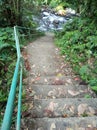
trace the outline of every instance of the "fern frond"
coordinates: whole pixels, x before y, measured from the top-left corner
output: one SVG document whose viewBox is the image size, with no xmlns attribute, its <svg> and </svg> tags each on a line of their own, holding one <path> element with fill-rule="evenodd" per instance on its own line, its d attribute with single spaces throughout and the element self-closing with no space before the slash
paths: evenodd
<svg viewBox="0 0 97 130">
<path fill-rule="evenodd" d="M 5 48 L 9 47 L 10 45 L 7 43 L 3 43 L 5 44 L 1 43 L 0 46 L 0 51 L 4 49 Z"/>
</svg>

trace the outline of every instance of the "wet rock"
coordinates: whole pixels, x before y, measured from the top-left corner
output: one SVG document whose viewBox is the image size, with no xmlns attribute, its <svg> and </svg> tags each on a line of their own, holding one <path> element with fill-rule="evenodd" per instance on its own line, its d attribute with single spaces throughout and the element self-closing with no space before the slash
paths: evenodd
<svg viewBox="0 0 97 130">
<path fill-rule="evenodd" d="M 71 20 L 71 17 L 74 15 L 76 15 L 75 10 L 70 9 L 68 8 L 65 10 L 59 10 L 59 12 L 57 13 L 52 10 L 54 9 L 44 8 L 46 9 L 42 9 L 41 14 L 39 18 L 35 17 L 33 17 L 33 20 L 38 23 L 39 27 L 38 26 L 37 30 L 45 31 L 56 30 L 61 30 L 62 29 L 64 24 L 69 20 Z"/>
</svg>

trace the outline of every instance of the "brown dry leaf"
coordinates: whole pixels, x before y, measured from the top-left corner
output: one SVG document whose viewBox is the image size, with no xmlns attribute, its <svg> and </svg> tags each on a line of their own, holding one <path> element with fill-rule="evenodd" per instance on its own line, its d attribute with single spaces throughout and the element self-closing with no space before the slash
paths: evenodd
<svg viewBox="0 0 97 130">
<path fill-rule="evenodd" d="M 87 109 L 88 105 L 86 104 L 80 104 L 78 107 L 78 114 L 79 116 L 85 113 Z"/>
<path fill-rule="evenodd" d="M 34 107 L 33 104 L 29 104 L 29 110 L 33 108 Z"/>
<path fill-rule="evenodd" d="M 54 109 L 54 103 L 53 102 L 49 102 L 51 103 L 49 104 L 48 109 L 52 111 L 53 113 Z"/>
<path fill-rule="evenodd" d="M 52 85 L 63 85 L 63 81 L 58 78 L 57 78 L 53 81 Z"/>
<path fill-rule="evenodd" d="M 74 113 L 75 108 L 73 107 L 75 106 L 70 106 L 69 111 L 70 109 L 70 112 Z"/>
<path fill-rule="evenodd" d="M 30 64 L 27 59 L 26 59 L 24 64 L 26 69 L 26 70 L 30 71 L 31 69 Z"/>
<path fill-rule="evenodd" d="M 57 107 L 57 103 L 51 102 L 50 103 L 48 107 L 48 111 L 49 110 L 53 112 L 54 111 L 54 107 Z"/>
<path fill-rule="evenodd" d="M 47 109 L 47 107 L 44 111 L 44 115 L 50 117 L 55 114 L 50 110 Z"/>
<path fill-rule="evenodd" d="M 67 114 L 63 114 L 62 117 L 65 118 L 69 116 Z"/>
<path fill-rule="evenodd" d="M 35 79 L 33 79 L 32 78 L 31 83 L 35 83 Z"/>
<path fill-rule="evenodd" d="M 81 80 L 77 77 L 73 80 L 77 81 Z"/>
<path fill-rule="evenodd" d="M 68 90 L 68 93 L 73 96 L 76 96 L 80 94 L 80 92 L 71 90 Z"/>
<path fill-rule="evenodd" d="M 89 109 L 89 113 L 87 114 L 91 115 L 94 115 L 96 113 L 94 109 L 91 107 L 87 108 Z"/>
<path fill-rule="evenodd" d="M 90 126 L 91 127 L 88 127 L 84 130 L 97 130 L 97 128 Z"/>
<path fill-rule="evenodd" d="M 48 96 L 53 96 L 54 94 L 54 92 L 53 91 L 49 91 L 48 94 Z"/>
<path fill-rule="evenodd" d="M 61 88 L 58 88 L 58 96 L 63 95 L 67 94 L 66 93 L 66 91 Z"/>
<path fill-rule="evenodd" d="M 40 80 L 40 77 L 36 77 L 35 81 L 36 79 L 36 81 Z"/>
<path fill-rule="evenodd" d="M 26 79 L 23 79 L 23 83 L 27 84 L 28 82 L 28 78 L 24 78 Z"/>
<path fill-rule="evenodd" d="M 23 111 L 25 112 L 22 112 L 22 116 L 24 117 L 28 117 L 32 114 L 31 113 L 27 111 Z"/>
<path fill-rule="evenodd" d="M 72 83 L 71 79 L 67 79 L 66 82 L 68 83 Z"/>
<path fill-rule="evenodd" d="M 22 54 L 25 62 L 24 63 L 25 67 L 29 72 L 31 69 L 30 64 L 28 60 L 28 56 L 27 52 L 23 51 Z"/>
</svg>

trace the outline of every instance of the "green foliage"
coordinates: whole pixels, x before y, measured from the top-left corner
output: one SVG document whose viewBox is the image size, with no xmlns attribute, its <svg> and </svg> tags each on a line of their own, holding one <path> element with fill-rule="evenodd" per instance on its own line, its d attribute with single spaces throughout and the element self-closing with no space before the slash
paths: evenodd
<svg viewBox="0 0 97 130">
<path fill-rule="evenodd" d="M 15 25 L 29 27 L 35 27 L 36 24 L 33 22 L 32 17 L 32 11 L 35 12 L 39 12 L 34 10 L 35 9 L 37 5 L 34 4 L 35 3 L 37 4 L 37 2 L 40 3 L 39 1 L 28 1 L 24 0 L 26 1 L 22 0 L 1 0 L 0 3 L 0 26 L 3 27 L 11 26 L 12 28 Z M 38 11 L 38 8 L 37 9 Z"/>
<path fill-rule="evenodd" d="M 65 2 L 67 2 L 71 7 L 72 8 L 76 10 L 77 12 L 81 14 L 81 16 L 91 18 L 92 20 L 92 17 L 95 21 L 96 23 L 97 19 L 97 1 L 93 0 L 84 0 L 86 1 L 78 0 L 65 0 Z M 61 1 L 64 2 L 64 0 Z"/>
<path fill-rule="evenodd" d="M 0 110 L 3 114 L 5 106 L 7 99 L 9 91 L 10 86 L 12 79 L 14 67 L 15 67 L 16 57 L 15 52 L 16 54 L 15 43 L 13 33 L 13 28 L 8 28 L 9 27 L 5 28 L 0 28 Z M 1 119 L 3 115 L 0 118 L 0 122 L 1 120 Z"/>
<path fill-rule="evenodd" d="M 22 21 L 22 7 L 23 9 L 22 5 L 23 5 L 21 0 L 3 0 L 1 1 L 0 2 L 0 19 L 1 17 L 0 22 L 0 26 L 6 27 L 7 26 L 12 26 L 17 24 L 20 25 Z"/>
<path fill-rule="evenodd" d="M 61 2 L 61 0 L 51 0 L 49 4 L 50 7 L 54 8 L 60 4 Z"/>
<path fill-rule="evenodd" d="M 71 65 L 76 73 L 79 74 L 80 74 L 81 78 L 91 85 L 93 90 L 96 91 L 97 91 L 97 78 L 96 80 L 97 74 L 97 29 L 95 24 L 96 23 L 90 20 L 92 19 L 75 18 L 75 19 L 71 21 L 65 25 L 63 30 L 61 32 L 57 32 L 55 33 L 56 39 L 56 43 L 61 49 L 61 54 L 65 54 L 66 55 L 66 59 L 71 63 Z"/>
<path fill-rule="evenodd" d="M 91 98 L 91 96 L 87 94 L 86 96 L 85 94 L 85 98 Z"/>
</svg>

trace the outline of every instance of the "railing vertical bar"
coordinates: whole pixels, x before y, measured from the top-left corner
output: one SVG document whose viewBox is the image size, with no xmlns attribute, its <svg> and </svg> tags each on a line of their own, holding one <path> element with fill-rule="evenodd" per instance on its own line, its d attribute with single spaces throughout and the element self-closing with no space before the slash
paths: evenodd
<svg viewBox="0 0 97 130">
<path fill-rule="evenodd" d="M 18 103 L 18 107 L 17 118 L 16 130 L 20 130 L 21 120 L 21 109 L 22 95 L 22 62 L 20 65 L 20 78 L 19 91 Z"/>
<path fill-rule="evenodd" d="M 17 55 L 18 58 L 20 58 L 20 54 L 21 56 L 20 51 L 19 40 L 17 34 L 17 26 L 15 26 L 14 29 L 14 31 L 16 43 Z"/>
</svg>

